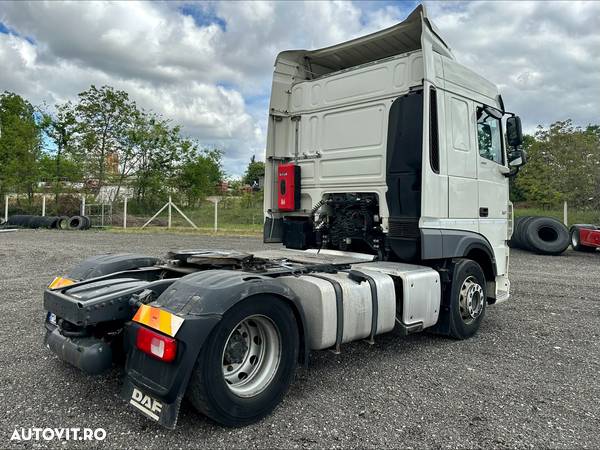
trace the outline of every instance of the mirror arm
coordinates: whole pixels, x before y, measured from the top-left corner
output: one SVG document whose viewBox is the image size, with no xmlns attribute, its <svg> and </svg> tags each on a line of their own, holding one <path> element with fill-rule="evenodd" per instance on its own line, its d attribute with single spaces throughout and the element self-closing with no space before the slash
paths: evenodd
<svg viewBox="0 0 600 450">
<path fill-rule="evenodd" d="M 507 178 L 512 178 L 516 176 L 519 173 L 521 166 L 520 166 L 513 169 L 509 169 L 511 170 L 507 173 L 502 174 Z"/>
</svg>

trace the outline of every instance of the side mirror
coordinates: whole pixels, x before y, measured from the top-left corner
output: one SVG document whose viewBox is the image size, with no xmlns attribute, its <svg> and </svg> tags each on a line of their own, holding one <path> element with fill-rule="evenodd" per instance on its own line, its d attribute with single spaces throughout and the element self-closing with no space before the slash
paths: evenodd
<svg viewBox="0 0 600 450">
<path fill-rule="evenodd" d="M 515 148 L 523 144 L 523 138 L 521 122 L 520 117 L 516 116 L 512 116 L 507 118 L 506 125 L 506 129 L 507 141 L 509 146 Z"/>
<path fill-rule="evenodd" d="M 519 149 L 508 153 L 508 163 L 509 167 L 513 168 L 517 168 L 521 167 L 527 163 L 527 154 L 525 150 Z"/>
</svg>

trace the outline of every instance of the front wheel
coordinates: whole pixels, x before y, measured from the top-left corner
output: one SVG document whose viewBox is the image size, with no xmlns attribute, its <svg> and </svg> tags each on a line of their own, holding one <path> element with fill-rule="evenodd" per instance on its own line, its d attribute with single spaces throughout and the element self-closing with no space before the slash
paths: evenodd
<svg viewBox="0 0 600 450">
<path fill-rule="evenodd" d="M 211 334 L 200 353 L 189 384 L 188 396 L 197 410 L 223 425 L 230 426 L 243 426 L 257 421 L 269 414 L 281 400 L 291 384 L 298 360 L 299 336 L 297 324 L 291 308 L 279 298 L 265 295 L 259 295 L 247 299 L 229 310 Z"/>
<path fill-rule="evenodd" d="M 450 336 L 459 339 L 466 339 L 472 336 L 477 332 L 484 317 L 487 303 L 486 286 L 486 281 L 483 271 L 477 262 L 467 259 L 459 259 L 454 266 L 452 281 L 449 292 L 450 298 L 449 305 L 450 303 L 449 319 L 450 325 Z"/>
</svg>

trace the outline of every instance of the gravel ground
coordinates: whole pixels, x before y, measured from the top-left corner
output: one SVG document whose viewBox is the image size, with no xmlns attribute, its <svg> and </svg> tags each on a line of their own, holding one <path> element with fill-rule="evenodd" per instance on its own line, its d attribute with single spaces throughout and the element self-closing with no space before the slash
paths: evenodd
<svg viewBox="0 0 600 450">
<path fill-rule="evenodd" d="M 600 371 L 600 254 L 579 254 L 569 250 L 561 257 L 544 257 L 513 250 L 511 264 L 512 296 L 510 302 L 488 309 L 478 336 L 461 342 L 421 333 L 406 338 L 394 333 L 378 337 L 373 348 L 362 341 L 345 345 L 340 356 L 325 351 L 313 353 L 308 369 L 301 369 L 284 401 L 270 417 L 255 425 L 239 429 L 224 429 L 207 420 L 184 401 L 176 431 L 169 431 L 136 414 L 119 398 L 120 370 L 98 377 L 86 376 L 55 358 L 42 346 L 43 326 L 42 290 L 51 279 L 87 256 L 103 252 L 132 251 L 161 256 L 168 248 L 231 248 L 247 251 L 263 247 L 259 239 L 159 234 L 114 234 L 103 232 L 75 233 L 27 230 L 0 234 L 0 279 L 2 318 L 0 325 L 0 448 L 17 445 L 9 439 L 16 427 L 103 427 L 107 433 L 105 441 L 93 445 L 111 447 L 203 448 L 208 447 L 537 447 L 600 447 L 600 382 L 597 377 Z M 73 446 L 75 442 L 40 442 L 33 445 Z"/>
</svg>

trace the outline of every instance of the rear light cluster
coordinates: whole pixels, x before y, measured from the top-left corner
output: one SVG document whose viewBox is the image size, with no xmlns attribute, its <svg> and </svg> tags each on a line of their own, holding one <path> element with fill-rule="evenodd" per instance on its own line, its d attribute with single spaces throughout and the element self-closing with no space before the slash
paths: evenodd
<svg viewBox="0 0 600 450">
<path fill-rule="evenodd" d="M 177 351 L 177 341 L 173 338 L 164 335 L 144 327 L 139 327 L 138 330 L 136 340 L 136 347 L 141 351 L 156 359 L 166 362 L 171 362 L 175 359 Z"/>
</svg>

